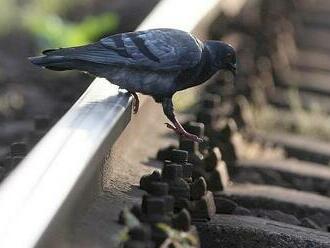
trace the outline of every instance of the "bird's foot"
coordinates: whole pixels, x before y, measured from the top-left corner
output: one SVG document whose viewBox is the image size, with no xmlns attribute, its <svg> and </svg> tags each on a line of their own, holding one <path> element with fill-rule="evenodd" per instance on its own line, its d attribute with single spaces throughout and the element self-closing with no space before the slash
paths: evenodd
<svg viewBox="0 0 330 248">
<path fill-rule="evenodd" d="M 203 142 L 203 139 L 193 134 L 189 133 L 185 130 L 184 129 L 181 125 L 178 125 L 174 126 L 169 123 L 165 123 L 167 127 L 168 128 L 173 130 L 180 136 L 185 138 L 189 140 L 191 140 L 195 142 Z"/>
<path fill-rule="evenodd" d="M 134 98 L 133 107 L 133 113 L 136 114 L 137 114 L 137 113 L 139 109 L 139 103 L 140 103 L 137 93 L 133 92 L 130 92 L 130 93 L 133 97 Z"/>
</svg>

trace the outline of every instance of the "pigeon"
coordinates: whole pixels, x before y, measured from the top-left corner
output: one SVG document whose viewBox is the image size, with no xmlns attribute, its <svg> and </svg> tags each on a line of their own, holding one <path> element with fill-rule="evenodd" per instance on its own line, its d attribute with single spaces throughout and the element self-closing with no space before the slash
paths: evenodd
<svg viewBox="0 0 330 248">
<path fill-rule="evenodd" d="M 229 70 L 236 74 L 236 53 L 232 46 L 222 41 L 210 40 L 203 42 L 190 33 L 182 30 L 163 28 L 141 31 L 121 33 L 103 38 L 97 42 L 81 46 L 65 48 L 49 49 L 42 52 L 42 56 L 28 58 L 33 64 L 56 71 L 75 70 L 83 71 L 106 79 L 131 93 L 135 100 L 133 109 L 134 113 L 138 112 L 139 103 L 138 93 L 152 96 L 157 103 L 161 103 L 165 114 L 172 124 L 165 123 L 168 127 L 184 138 L 198 142 L 202 142 L 201 138 L 186 131 L 175 117 L 172 96 L 177 92 L 203 83 L 220 70 Z"/>
</svg>

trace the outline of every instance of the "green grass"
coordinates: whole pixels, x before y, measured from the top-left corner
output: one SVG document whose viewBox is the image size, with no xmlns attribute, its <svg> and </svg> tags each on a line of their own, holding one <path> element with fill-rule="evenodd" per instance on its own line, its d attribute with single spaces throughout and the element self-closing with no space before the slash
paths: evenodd
<svg viewBox="0 0 330 248">
<path fill-rule="evenodd" d="M 115 30 L 118 25 L 118 19 L 116 15 L 112 13 L 107 13 L 97 16 L 89 16 L 85 17 L 83 21 L 79 23 L 73 23 L 62 19 L 58 16 L 54 15 L 50 15 L 41 17 L 30 18 L 25 24 L 26 28 L 38 38 L 41 49 L 49 47 L 60 47 L 77 46 L 86 44 L 94 41 L 101 35 Z"/>
<path fill-rule="evenodd" d="M 85 44 L 94 41 L 103 35 L 112 32 L 117 28 L 119 20 L 115 13 L 105 12 L 96 16 L 89 16 L 85 17 L 79 22 L 73 22 L 64 18 L 70 11 L 89 3 L 92 0 L 23 0 L 0 0 L 1 5 L 0 12 L 0 36 L 4 36 L 13 31 L 18 32 L 21 30 L 31 32 L 36 39 L 40 50 L 47 48 L 56 47 L 76 46 Z"/>
</svg>

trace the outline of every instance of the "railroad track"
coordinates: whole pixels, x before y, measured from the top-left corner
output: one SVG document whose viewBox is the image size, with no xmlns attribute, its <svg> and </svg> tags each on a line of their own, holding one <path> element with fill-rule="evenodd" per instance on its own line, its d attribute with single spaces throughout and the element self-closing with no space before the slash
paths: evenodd
<svg viewBox="0 0 330 248">
<path fill-rule="evenodd" d="M 295 83 L 294 87 L 308 96 L 299 99 L 299 111 L 310 111 L 308 116 L 312 118 L 315 114 L 303 100 L 327 107 L 324 99 L 327 89 L 327 68 L 325 63 L 316 64 L 297 60 L 301 54 L 306 54 L 306 47 L 316 61 L 320 46 L 323 50 L 322 58 L 326 57 L 326 45 L 318 46 L 319 38 L 329 33 L 329 28 L 317 12 L 326 15 L 328 8 L 317 8 L 317 4 L 310 6 L 307 0 L 298 4 L 293 1 L 261 1 L 262 5 L 257 7 L 246 1 L 190 1 L 188 13 L 176 13 L 172 6 L 178 6 L 178 2 L 169 0 L 161 2 L 139 28 L 143 29 L 162 26 L 178 28 L 194 32 L 205 38 L 209 26 L 211 36 L 232 41 L 242 58 L 242 70 L 235 85 L 229 75 L 214 77 L 205 87 L 198 89 L 199 100 L 191 115 L 180 117 L 187 120 L 186 126 L 191 132 L 209 138 L 207 143 L 199 144 L 177 139 L 167 133 L 164 126 L 154 124 L 163 122 L 161 107 L 148 98 L 142 98 L 142 106 L 138 115 L 131 116 L 131 98 L 103 79 L 96 79 L 85 93 L 63 118 L 57 123 L 8 177 L 0 185 L 0 247 L 116 247 L 121 240 L 123 247 L 157 247 L 168 237 L 157 226 L 157 222 L 162 222 L 197 239 L 195 246 L 208 247 L 330 247 L 330 167 L 330 144 L 326 137 L 321 137 L 312 132 L 305 136 L 296 128 L 289 128 L 271 116 L 278 126 L 266 127 L 247 118 L 246 113 L 259 110 L 261 103 L 286 116 L 296 114 L 287 95 L 291 94 L 290 74 L 282 68 L 293 67 L 296 73 L 309 71 L 309 80 L 319 80 L 319 71 L 326 75 L 312 87 L 307 82 Z M 273 18 L 280 13 L 283 23 L 290 23 L 299 31 L 291 33 L 282 26 L 284 34 L 301 43 L 296 46 L 297 55 L 290 57 L 290 50 L 285 55 L 290 59 L 276 64 L 273 59 L 284 48 L 275 43 L 283 37 L 281 32 L 258 36 L 260 29 L 270 30 Z M 264 9 L 261 24 L 246 21 L 246 17 L 258 8 Z M 300 40 L 298 35 L 305 30 L 317 30 L 316 39 Z M 264 87 L 262 100 L 254 98 L 259 80 L 269 87 Z M 22 157 L 19 152 L 25 149 L 18 144 L 12 148 L 18 162 Z M 244 69 L 243 63 L 250 60 L 261 68 Z M 129 237 L 126 243 L 118 238 L 125 228 Z M 255 56 L 245 57 L 248 50 L 255 51 Z M 132 224 L 132 217 L 134 223 L 138 220 L 145 224 Z M 253 38 L 260 43 L 251 45 Z M 326 118 L 327 108 L 322 113 Z M 327 2 L 319 1 L 327 7 Z M 169 9 L 172 17 L 168 19 Z M 221 12 L 220 17 L 213 20 Z"/>
</svg>

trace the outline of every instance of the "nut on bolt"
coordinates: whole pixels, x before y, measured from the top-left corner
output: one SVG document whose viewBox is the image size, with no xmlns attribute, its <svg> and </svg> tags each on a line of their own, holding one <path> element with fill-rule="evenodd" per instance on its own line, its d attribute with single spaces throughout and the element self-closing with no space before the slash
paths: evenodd
<svg viewBox="0 0 330 248">
<path fill-rule="evenodd" d="M 166 181 L 170 181 L 174 180 L 179 177 L 182 178 L 183 176 L 183 172 L 182 165 L 178 164 L 170 163 L 172 164 L 166 164 L 168 165 L 164 166 L 162 173 L 162 179 Z"/>
<path fill-rule="evenodd" d="M 199 151 L 203 154 L 209 147 L 209 137 L 205 136 L 205 127 L 204 123 L 200 122 L 190 121 L 185 126 L 186 130 L 191 133 L 198 136 L 199 137 L 203 138 L 203 142 L 202 142 L 198 144 L 199 148 Z"/>
<path fill-rule="evenodd" d="M 191 180 L 193 165 L 190 163 L 188 163 L 188 152 L 183 150 L 173 149 L 170 154 L 170 160 L 174 163 L 176 163 L 182 165 L 183 177 L 186 181 L 190 182 Z"/>
<path fill-rule="evenodd" d="M 157 181 L 161 181 L 161 175 L 159 171 L 157 170 L 156 170 L 152 172 L 152 174 L 142 176 L 140 180 L 140 188 L 148 192 L 148 190 L 150 186 L 151 183 Z"/>
<path fill-rule="evenodd" d="M 168 194 L 169 190 L 169 185 L 165 182 L 152 182 L 147 192 L 151 195 L 149 196 L 143 196 L 146 197 L 159 197 L 163 199 L 165 201 L 166 205 L 166 212 L 168 213 L 172 213 L 174 209 L 174 198 L 173 196 Z"/>
<path fill-rule="evenodd" d="M 180 150 L 184 150 L 188 152 L 188 161 L 194 165 L 195 166 L 202 166 L 203 162 L 203 156 L 200 152 L 198 143 L 193 141 L 188 140 L 180 139 Z"/>
<path fill-rule="evenodd" d="M 167 159 L 168 159 L 169 155 L 172 150 L 176 148 L 176 147 L 172 145 L 168 147 L 163 149 L 159 150 L 156 157 L 157 157 L 158 160 L 163 161 Z"/>
<path fill-rule="evenodd" d="M 176 215 L 174 217 L 172 221 L 173 225 L 174 228 L 180 230 L 185 231 L 189 231 L 191 226 L 191 216 L 188 210 L 184 208 Z"/>
<path fill-rule="evenodd" d="M 200 122 L 197 122 L 192 121 L 188 122 L 185 126 L 186 130 L 191 133 L 199 137 L 203 137 L 204 135 L 204 124 Z"/>
<path fill-rule="evenodd" d="M 167 208 L 166 203 L 167 205 L 166 199 L 158 197 L 151 197 L 147 195 L 143 197 L 142 206 L 142 211 L 144 215 L 143 214 L 142 220 L 151 224 L 157 223 L 161 222 L 169 224 L 171 221 L 167 211 Z"/>
<path fill-rule="evenodd" d="M 208 191 L 207 190 L 206 194 L 201 197 L 201 199 L 193 202 L 191 214 L 193 219 L 206 220 L 208 220 L 212 218 L 216 213 L 216 207 L 214 199 L 212 192 Z"/>
<path fill-rule="evenodd" d="M 173 149 L 169 154 L 169 158 L 172 162 L 180 164 L 188 162 L 188 152 L 183 150 Z"/>
<path fill-rule="evenodd" d="M 190 188 L 188 182 L 184 181 L 186 180 L 181 177 L 183 176 L 182 169 L 182 165 L 176 164 L 169 164 L 165 166 L 164 167 L 162 177 L 163 180 L 169 184 L 169 194 L 173 196 L 175 199 L 175 208 L 178 209 L 182 209 L 180 208 L 187 206 L 186 201 L 189 201 L 190 197 Z"/>
<path fill-rule="evenodd" d="M 194 200 L 199 200 L 206 194 L 207 188 L 207 184 L 204 178 L 203 177 L 199 177 L 198 179 L 194 181 L 191 185 L 191 199 Z"/>
<path fill-rule="evenodd" d="M 147 192 L 152 195 L 155 196 L 163 196 L 168 195 L 169 187 L 167 183 L 165 182 L 161 182 L 153 181 L 155 182 L 151 182 L 148 188 Z"/>
<path fill-rule="evenodd" d="M 205 170 L 211 172 L 209 171 L 215 170 L 218 164 L 218 163 L 221 159 L 221 152 L 218 147 L 216 147 L 212 149 L 209 149 L 208 154 L 205 156 L 204 161 L 205 166 Z"/>
</svg>

